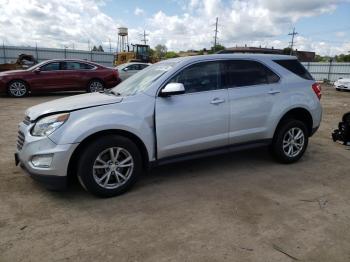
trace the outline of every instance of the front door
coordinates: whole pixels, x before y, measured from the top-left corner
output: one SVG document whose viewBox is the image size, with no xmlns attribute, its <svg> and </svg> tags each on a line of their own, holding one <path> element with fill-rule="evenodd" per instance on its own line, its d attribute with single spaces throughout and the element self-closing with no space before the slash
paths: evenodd
<svg viewBox="0 0 350 262">
<path fill-rule="evenodd" d="M 51 62 L 44 65 L 40 67 L 40 71 L 33 71 L 33 76 L 30 82 L 31 89 L 34 91 L 38 91 L 42 92 L 55 90 L 60 86 L 62 85 L 61 80 L 63 77 L 63 72 L 61 69 L 59 60 L 54 62 Z"/>
<path fill-rule="evenodd" d="M 172 78 L 169 82 L 183 83 L 185 88 L 185 94 L 175 95 L 168 97 L 157 97 L 155 110 L 158 159 L 199 151 L 223 147 L 228 145 L 229 118 L 228 95 L 227 89 L 221 89 L 220 62 L 202 62 L 190 66 L 184 69 Z"/>
</svg>

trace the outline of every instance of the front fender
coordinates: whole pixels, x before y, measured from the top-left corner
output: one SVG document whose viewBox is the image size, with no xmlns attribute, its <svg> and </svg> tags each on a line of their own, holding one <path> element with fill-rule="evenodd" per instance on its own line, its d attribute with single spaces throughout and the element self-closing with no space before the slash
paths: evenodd
<svg viewBox="0 0 350 262">
<path fill-rule="evenodd" d="M 97 107 L 84 109 L 72 112 L 67 122 L 52 134 L 48 137 L 57 144 L 71 144 L 80 143 L 86 138 L 98 132 L 109 130 L 120 130 L 129 132 L 135 135 L 143 142 L 147 149 L 150 160 L 153 160 L 155 155 L 154 120 L 154 102 L 152 98 L 144 95 L 149 101 L 135 101 L 138 99 L 125 99 L 125 102 Z"/>
</svg>

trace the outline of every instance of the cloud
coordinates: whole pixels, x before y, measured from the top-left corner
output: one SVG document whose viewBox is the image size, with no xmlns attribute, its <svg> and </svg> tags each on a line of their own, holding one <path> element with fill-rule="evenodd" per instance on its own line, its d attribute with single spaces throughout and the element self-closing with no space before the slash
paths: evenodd
<svg viewBox="0 0 350 262">
<path fill-rule="evenodd" d="M 342 31 L 338 31 L 340 32 L 335 32 L 335 35 L 338 37 L 342 38 L 346 36 L 346 33 Z"/>
<path fill-rule="evenodd" d="M 177 2 L 182 6 L 178 14 L 169 14 L 160 10 L 147 17 L 144 10 L 139 7 L 135 8 L 134 15 L 144 16 L 146 22 L 138 27 L 129 28 L 129 41 L 136 44 L 139 40 L 139 34 L 146 27 L 150 45 L 165 44 L 169 50 L 181 50 L 210 48 L 213 44 L 215 18 L 219 16 L 218 39 L 219 43 L 228 47 L 238 45 L 266 46 L 270 47 L 281 48 L 288 46 L 289 39 L 287 35 L 293 24 L 301 18 L 334 12 L 339 2 L 335 0 L 295 0 L 291 1 L 269 0 L 172 0 Z M 102 6 L 108 4 L 108 0 L 72 0 L 68 1 L 46 0 L 18 0 L 14 1 L 6 0 L 0 0 L 0 39 L 4 40 L 5 44 L 34 46 L 37 42 L 39 46 L 58 47 L 69 46 L 86 50 L 90 41 L 90 46 L 102 44 L 107 51 L 109 47 L 109 39 L 115 44 L 118 26 L 127 26 L 129 21 L 121 21 L 110 17 L 102 11 Z M 341 42 L 334 44 L 328 42 L 316 41 L 309 37 L 299 35 L 296 39 L 296 45 L 297 49 L 314 50 L 321 54 L 346 53 L 349 49 L 349 39 L 344 35 Z M 340 37 L 341 33 L 335 34 Z"/>
<path fill-rule="evenodd" d="M 215 18 L 219 16 L 219 43 L 226 46 L 245 45 L 284 47 L 288 46 L 289 39 L 283 37 L 284 41 L 275 39 L 287 35 L 293 24 L 301 18 L 315 16 L 326 13 L 330 13 L 334 11 L 339 1 L 333 0 L 295 0 L 291 1 L 269 0 L 251 0 L 247 1 L 237 0 L 221 1 L 223 0 L 192 0 L 190 1 L 180 1 L 184 13 L 177 15 L 168 15 L 161 11 L 154 14 L 148 21 L 147 26 L 150 30 L 150 43 L 153 45 L 160 42 L 167 45 L 168 49 L 173 50 L 199 49 L 204 47 L 209 48 L 213 45 L 214 29 Z M 306 45 L 305 41 L 313 41 L 310 39 L 305 39 L 302 44 L 297 42 L 297 47 L 315 47 L 317 52 L 325 52 L 321 45 L 312 44 Z"/>
<path fill-rule="evenodd" d="M 135 11 L 134 9 L 134 13 L 136 16 L 140 16 L 145 14 L 145 11 L 142 9 L 138 7 L 136 7 Z"/>
<path fill-rule="evenodd" d="M 121 23 L 104 14 L 100 9 L 104 2 L 91 0 L 76 0 L 64 1 L 34 0 L 30 1 L 22 0 L 13 1 L 5 0 L 0 0 L 0 33 L 0 37 L 6 44 L 17 45 L 29 45 L 34 46 L 36 42 L 40 46 L 45 46 L 62 48 L 64 46 L 72 46 L 74 42 L 75 48 L 87 49 L 89 40 L 91 45 L 107 44 L 109 38 L 116 34 L 116 29 Z"/>
</svg>

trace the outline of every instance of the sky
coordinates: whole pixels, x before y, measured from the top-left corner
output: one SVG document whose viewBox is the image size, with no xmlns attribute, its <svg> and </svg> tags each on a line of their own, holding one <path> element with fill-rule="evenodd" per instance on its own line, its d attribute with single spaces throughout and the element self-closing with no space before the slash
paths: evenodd
<svg viewBox="0 0 350 262">
<path fill-rule="evenodd" d="M 292 36 L 288 35 L 294 27 L 297 33 L 295 40 L 295 47 L 299 50 L 314 51 L 322 55 L 333 55 L 350 52 L 350 0 L 217 0 L 74 0 L 65 1 L 55 0 L 0 0 L 0 41 L 7 45 L 37 46 L 63 48 L 63 47 L 87 50 L 89 45 L 102 45 L 106 51 L 116 49 L 118 27 L 127 27 L 129 31 L 129 43 L 141 43 L 141 34 L 146 31 L 148 43 L 153 47 L 158 44 L 165 44 L 169 50 L 174 51 L 209 48 L 213 45 L 215 18 L 219 18 L 218 35 L 218 43 L 228 47 L 249 45 L 266 47 L 283 48 L 288 46 Z"/>
</svg>

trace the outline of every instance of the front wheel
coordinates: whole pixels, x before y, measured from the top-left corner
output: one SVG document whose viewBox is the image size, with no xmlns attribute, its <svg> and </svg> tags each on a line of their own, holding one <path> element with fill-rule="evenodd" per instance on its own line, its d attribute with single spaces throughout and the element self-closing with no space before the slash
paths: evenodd
<svg viewBox="0 0 350 262">
<path fill-rule="evenodd" d="M 78 163 L 78 178 L 82 186 L 88 191 L 97 196 L 104 197 L 112 197 L 123 193 L 129 189 L 136 182 L 137 178 L 142 171 L 142 157 L 136 145 L 129 139 L 121 136 L 113 135 L 107 135 L 96 140 L 87 146 L 82 155 Z"/>
<path fill-rule="evenodd" d="M 8 94 L 13 97 L 20 98 L 26 96 L 28 93 L 28 87 L 26 83 L 20 80 L 16 80 L 11 82 L 10 83 L 8 87 Z"/>
<path fill-rule="evenodd" d="M 87 91 L 91 93 L 92 92 L 98 92 L 103 91 L 104 87 L 104 83 L 102 81 L 98 80 L 91 80 L 88 85 Z"/>
<path fill-rule="evenodd" d="M 308 143 L 308 133 L 306 125 L 302 122 L 298 120 L 291 119 L 283 122 L 276 131 L 273 141 L 270 148 L 272 153 L 276 159 L 280 162 L 285 163 L 292 163 L 298 161 L 303 155 L 307 147 Z"/>
</svg>

